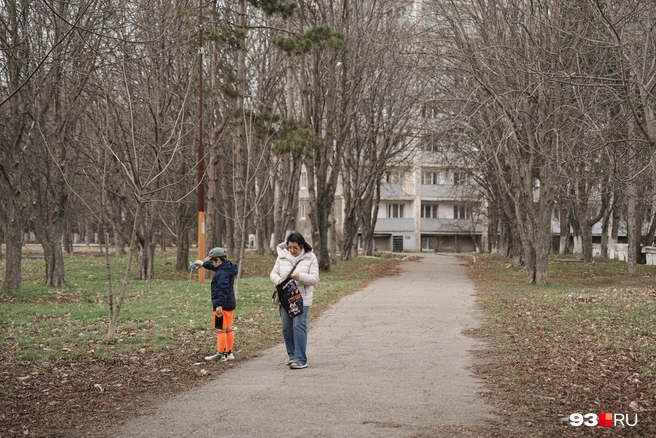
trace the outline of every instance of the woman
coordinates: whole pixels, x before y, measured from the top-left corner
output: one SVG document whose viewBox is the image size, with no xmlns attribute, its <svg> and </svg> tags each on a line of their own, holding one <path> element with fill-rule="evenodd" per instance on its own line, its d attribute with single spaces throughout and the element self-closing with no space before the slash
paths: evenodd
<svg viewBox="0 0 656 438">
<path fill-rule="evenodd" d="M 299 290 L 303 298 L 303 314 L 291 319 L 282 306 L 279 306 L 283 335 L 289 360 L 286 364 L 292 369 L 300 369 L 307 368 L 307 358 L 306 354 L 307 340 L 307 317 L 312 303 L 314 286 L 319 282 L 318 262 L 310 244 L 306 242 L 301 233 L 291 233 L 285 241 L 277 246 L 278 257 L 270 275 L 271 281 L 277 285 L 286 279 L 292 273 L 291 277 L 296 281 Z"/>
</svg>

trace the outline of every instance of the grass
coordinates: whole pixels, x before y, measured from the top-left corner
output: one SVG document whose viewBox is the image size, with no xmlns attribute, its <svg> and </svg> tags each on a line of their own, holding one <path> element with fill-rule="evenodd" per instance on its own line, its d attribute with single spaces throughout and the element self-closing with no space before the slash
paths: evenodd
<svg viewBox="0 0 656 438">
<path fill-rule="evenodd" d="M 106 266 L 102 257 L 75 257 L 66 259 L 67 286 L 58 288 L 42 286 L 43 260 L 24 260 L 23 265 L 24 275 L 22 292 L 17 296 L 7 297 L 0 305 L 0 347 L 9 348 L 15 357 L 32 361 L 45 362 L 63 355 L 73 357 L 91 352 L 100 356 L 146 347 L 157 351 L 175 346 L 182 332 L 192 334 L 208 330 L 211 313 L 209 295 L 210 279 L 200 285 L 194 271 L 193 276 L 171 270 L 175 264 L 174 253 L 158 254 L 155 266 L 155 279 L 144 281 L 131 280 L 119 320 L 115 342 L 104 342 L 108 327 Z M 270 300 L 273 286 L 267 276 L 276 258 L 269 256 L 250 256 L 245 261 L 244 271 L 249 275 L 241 281 L 235 325 L 269 327 L 278 324 L 278 315 Z M 349 262 L 338 263 L 330 273 L 322 273 L 322 280 L 316 291 L 315 308 L 319 309 L 328 305 L 356 288 L 382 264 L 388 264 L 393 261 L 377 258 L 359 258 Z M 118 295 L 121 286 L 120 278 L 125 267 L 126 256 L 113 256 L 113 272 L 119 279 L 114 279 L 114 296 Z M 266 345 L 267 341 L 249 338 L 255 346 Z M 250 345 L 242 345 L 247 351 L 252 349 Z"/>
<path fill-rule="evenodd" d="M 479 300 L 487 317 L 478 334 L 489 340 L 491 347 L 487 354 L 489 363 L 478 367 L 478 371 L 488 379 L 495 402 L 507 416 L 505 425 L 512 424 L 521 432 L 508 436 L 580 436 L 584 431 L 570 427 L 560 419 L 574 412 L 638 412 L 641 427 L 623 431 L 624 436 L 655 436 L 656 394 L 653 375 L 656 369 L 656 357 L 653 336 L 656 331 L 656 266 L 638 265 L 638 276 L 630 277 L 626 274 L 626 262 L 598 260 L 591 264 L 575 261 L 575 257 L 551 256 L 549 267 L 549 284 L 542 286 L 524 284 L 524 269 L 508 267 L 508 260 L 493 255 L 478 257 L 478 263 L 470 265 L 470 275 L 477 285 Z M 540 427 L 526 430 L 529 423 Z"/>
<path fill-rule="evenodd" d="M 22 291 L 16 295 L 0 295 L 0 372 L 0 429 L 8 436 L 21 436 L 29 428 L 30 436 L 66 436 L 69 430 L 92 425 L 100 430 L 104 424 L 112 424 L 137 409 L 127 409 L 126 404 L 147 403 L 143 394 L 162 396 L 163 391 L 182 391 L 222 372 L 226 367 L 206 367 L 201 358 L 216 349 L 216 334 L 211 324 L 210 279 L 200 285 L 195 273 L 175 271 L 175 253 L 157 252 L 155 263 L 155 278 L 147 281 L 136 281 L 134 269 L 127 291 L 114 339 L 106 341 L 108 325 L 107 284 L 105 260 L 97 254 L 77 254 L 65 260 L 67 285 L 63 287 L 43 286 L 44 262 L 32 254 L 22 262 Z M 278 311 L 270 302 L 274 287 L 268 277 L 276 257 L 249 255 L 244 262 L 244 276 L 239 285 L 239 296 L 235 319 L 235 353 L 240 360 L 282 341 Z M 373 279 L 395 273 L 399 263 L 394 258 L 374 257 L 336 263 L 330 272 L 321 274 L 320 283 L 316 286 L 310 321 L 317 317 L 327 306 Z M 112 256 L 112 264 L 114 295 L 118 297 L 127 256 Z M 0 260 L 0 283 L 4 282 L 4 260 Z M 103 382 L 103 397 L 98 398 L 97 382 Z"/>
</svg>

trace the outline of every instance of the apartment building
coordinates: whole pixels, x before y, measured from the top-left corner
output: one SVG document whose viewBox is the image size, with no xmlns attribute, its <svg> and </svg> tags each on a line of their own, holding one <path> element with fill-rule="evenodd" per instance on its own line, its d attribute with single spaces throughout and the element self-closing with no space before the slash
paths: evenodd
<svg viewBox="0 0 656 438">
<path fill-rule="evenodd" d="M 376 251 L 407 252 L 470 252 L 485 248 L 486 224 L 480 191 L 471 177 L 472 172 L 452 156 L 452 148 L 457 147 L 457 140 L 449 142 L 443 138 L 438 141 L 431 140 L 429 136 L 422 136 L 421 132 L 415 132 L 410 154 L 402 163 L 391 166 L 381 182 L 381 195 L 374 235 L 374 246 Z M 296 224 L 297 230 L 306 235 L 310 234 L 311 226 L 307 213 L 309 204 L 306 173 L 304 169 L 301 174 L 299 211 Z M 436 19 L 435 13 L 421 0 L 407 1 L 408 17 L 419 24 L 423 21 Z M 426 106 L 417 117 L 416 126 L 432 127 L 439 122 L 438 110 Z M 343 197 L 338 189 L 332 214 L 337 235 L 341 234 L 344 211 Z M 361 235 L 357 247 L 362 250 Z"/>
<path fill-rule="evenodd" d="M 386 173 L 381 185 L 381 195 L 374 235 L 375 250 L 379 251 L 400 252 L 474 252 L 484 247 L 485 223 L 479 190 L 468 172 L 447 163 L 442 154 L 424 148 L 417 149 L 411 160 L 401 166 L 391 167 Z M 301 174 L 297 230 L 305 235 L 310 235 L 311 225 L 307 216 L 308 206 L 307 178 L 304 169 Z M 339 190 L 336 196 L 333 217 L 337 234 L 341 234 L 344 210 L 343 197 Z M 361 236 L 357 247 L 362 249 Z"/>
<path fill-rule="evenodd" d="M 393 168 L 387 173 L 381 188 L 381 197 L 374 237 L 377 249 L 381 251 L 404 252 L 436 251 L 441 252 L 470 252 L 481 248 L 484 223 L 481 213 L 480 194 L 468 171 L 453 166 L 445 160 L 443 155 L 425 146 L 418 149 L 409 165 Z"/>
</svg>

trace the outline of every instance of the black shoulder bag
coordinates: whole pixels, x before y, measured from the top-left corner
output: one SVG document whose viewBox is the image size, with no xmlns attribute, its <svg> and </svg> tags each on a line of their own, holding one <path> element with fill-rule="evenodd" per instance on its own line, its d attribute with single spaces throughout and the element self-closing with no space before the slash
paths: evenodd
<svg viewBox="0 0 656 438">
<path fill-rule="evenodd" d="M 277 285 L 272 295 L 272 303 L 281 305 L 289 315 L 289 316 L 293 318 L 303 313 L 303 306 L 302 297 L 298 289 L 296 282 L 291 277 L 298 264 L 298 261 L 293 267 L 286 279 Z"/>
</svg>

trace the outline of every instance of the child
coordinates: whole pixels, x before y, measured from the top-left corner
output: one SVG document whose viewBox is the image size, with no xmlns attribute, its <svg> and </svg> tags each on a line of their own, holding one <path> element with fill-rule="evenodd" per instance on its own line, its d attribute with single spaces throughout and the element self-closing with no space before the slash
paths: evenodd
<svg viewBox="0 0 656 438">
<path fill-rule="evenodd" d="M 234 343 L 233 318 L 236 305 L 236 301 L 234 291 L 234 280 L 238 272 L 238 267 L 227 259 L 226 253 L 223 248 L 217 247 L 211 249 L 206 260 L 197 260 L 193 262 L 196 265 L 215 272 L 211 282 L 211 295 L 213 310 L 218 318 L 222 318 L 222 323 L 221 327 L 217 327 L 217 352 L 213 355 L 205 357 L 205 360 L 212 361 L 224 362 L 235 358 L 232 351 Z"/>
</svg>

